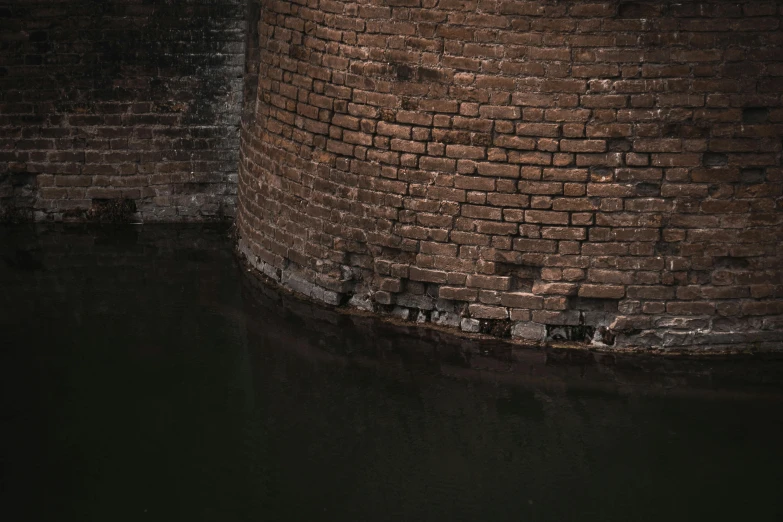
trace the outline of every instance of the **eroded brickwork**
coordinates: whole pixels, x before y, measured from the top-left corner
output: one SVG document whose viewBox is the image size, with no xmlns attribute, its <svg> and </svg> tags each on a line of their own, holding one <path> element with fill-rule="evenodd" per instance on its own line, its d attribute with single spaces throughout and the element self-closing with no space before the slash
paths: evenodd
<svg viewBox="0 0 783 522">
<path fill-rule="evenodd" d="M 0 220 L 75 220 L 104 219 L 107 208 L 121 208 L 128 219 L 150 221 L 185 221 L 230 218 L 234 215 L 245 38 L 245 0 L 0 0 Z"/>
<path fill-rule="evenodd" d="M 616 346 L 679 349 L 779 349 L 783 338 L 781 267 L 783 170 L 780 165 L 783 130 L 783 2 L 604 2 L 459 0 L 264 1 L 259 28 L 261 68 L 255 115 L 243 128 L 238 225 L 241 249 L 258 269 L 290 288 L 325 302 L 341 303 L 421 321 L 533 340 L 591 340 Z"/>
</svg>

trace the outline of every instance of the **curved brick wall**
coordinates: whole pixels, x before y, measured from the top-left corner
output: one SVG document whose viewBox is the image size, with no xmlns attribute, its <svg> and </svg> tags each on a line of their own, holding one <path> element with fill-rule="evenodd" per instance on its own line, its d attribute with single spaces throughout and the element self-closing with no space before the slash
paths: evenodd
<svg viewBox="0 0 783 522">
<path fill-rule="evenodd" d="M 258 37 L 260 67 L 257 99 L 244 123 L 240 169 L 238 227 L 241 250 L 258 269 L 292 289 L 328 303 L 345 304 L 416 320 L 532 340 L 591 340 L 623 348 L 773 350 L 783 345 L 782 227 L 783 45 L 783 2 L 603 2 L 456 0 L 365 0 L 355 3 L 326 0 L 263 2 Z"/>
</svg>

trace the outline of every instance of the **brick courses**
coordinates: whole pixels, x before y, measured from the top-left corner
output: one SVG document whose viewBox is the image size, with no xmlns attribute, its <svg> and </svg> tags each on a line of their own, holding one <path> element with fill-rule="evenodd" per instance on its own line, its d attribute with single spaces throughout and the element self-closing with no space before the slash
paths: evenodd
<svg viewBox="0 0 783 522">
<path fill-rule="evenodd" d="M 245 44 L 245 0 L 144 0 L 0 0 L 0 220 L 73 221 L 89 220 L 102 205 L 113 200 L 131 200 L 136 210 L 131 219 L 147 221 L 196 221 L 228 219 L 234 216 Z"/>
<path fill-rule="evenodd" d="M 253 116 L 244 121 L 241 151 L 238 224 L 241 251 L 265 274 L 319 300 L 481 332 L 508 320 L 512 336 L 537 341 L 556 340 L 565 327 L 621 349 L 633 347 L 673 350 L 773 350 L 783 344 L 783 280 L 780 242 L 783 238 L 783 168 L 780 161 L 783 126 L 783 2 L 597 2 L 460 0 L 367 0 L 356 2 L 298 0 L 265 2 L 259 26 L 260 75 Z"/>
</svg>

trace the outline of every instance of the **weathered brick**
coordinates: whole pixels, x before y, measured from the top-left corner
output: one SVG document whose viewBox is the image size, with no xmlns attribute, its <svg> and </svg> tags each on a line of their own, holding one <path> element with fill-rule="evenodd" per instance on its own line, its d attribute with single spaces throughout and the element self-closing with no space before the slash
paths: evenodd
<svg viewBox="0 0 783 522">
<path fill-rule="evenodd" d="M 411 127 L 406 125 L 391 124 L 384 121 L 379 121 L 376 128 L 377 134 L 387 136 L 403 139 L 410 139 L 411 135 Z"/>
<path fill-rule="evenodd" d="M 578 295 L 581 297 L 595 298 L 612 299 L 620 299 L 624 297 L 626 291 L 624 286 L 616 285 L 584 284 L 579 287 Z"/>
<path fill-rule="evenodd" d="M 444 172 L 456 172 L 456 161 L 457 160 L 424 156 L 419 161 L 419 166 L 423 169 Z"/>
<path fill-rule="evenodd" d="M 482 319 L 507 319 L 508 315 L 507 309 L 503 307 L 480 304 L 470 304 L 468 308 L 471 317 Z"/>
<path fill-rule="evenodd" d="M 560 150 L 568 152 L 605 152 L 607 147 L 605 140 L 571 140 L 565 139 L 560 141 Z"/>
<path fill-rule="evenodd" d="M 447 283 L 447 276 L 446 272 L 437 270 L 422 269 L 415 266 L 411 266 L 409 272 L 409 278 L 414 281 L 419 281 L 435 283 Z"/>
<path fill-rule="evenodd" d="M 517 337 L 544 340 L 547 325 L 583 325 L 590 313 L 568 307 L 598 299 L 617 300 L 618 319 L 612 327 L 624 333 L 621 343 L 649 346 L 654 336 L 632 331 L 652 328 L 673 343 L 689 343 L 681 328 L 698 324 L 699 335 L 720 335 L 724 332 L 701 332 L 713 323 L 699 315 L 730 318 L 750 336 L 776 313 L 780 270 L 778 255 L 781 186 L 779 125 L 783 120 L 777 10 L 769 2 L 657 5 L 653 2 L 500 2 L 395 0 L 387 5 L 356 5 L 329 0 L 320 10 L 285 2 L 269 3 L 259 29 L 265 51 L 251 116 L 246 118 L 239 180 L 241 236 L 272 263 L 319 267 L 318 277 L 361 293 L 366 280 L 341 280 L 346 269 L 379 274 L 378 303 L 430 307 L 437 284 L 440 300 L 472 302 L 461 327 L 479 332 L 483 319 L 512 319 Z M 29 136 L 27 155 L 4 168 L 25 173 L 35 154 L 64 163 L 75 186 L 64 186 L 55 170 L 42 171 L 45 194 L 84 197 L 85 189 L 141 191 L 146 167 L 112 150 L 129 137 L 105 131 L 84 158 L 106 158 L 101 165 L 80 165 L 81 157 L 54 148 L 60 137 Z M 194 151 L 209 150 L 210 143 L 193 143 L 159 170 L 151 169 L 156 184 L 173 175 L 183 185 Z M 148 134 L 173 127 L 180 115 L 169 114 Z M 69 114 L 70 125 L 96 121 L 94 114 Z M 150 118 L 147 105 L 127 114 Z M 372 259 L 392 255 L 388 266 Z M 97 186 L 79 186 L 83 175 Z"/>
<path fill-rule="evenodd" d="M 569 221 L 569 215 L 565 212 L 557 212 L 533 210 L 525 210 L 525 222 L 531 223 L 558 224 L 567 225 Z"/>
<path fill-rule="evenodd" d="M 557 241 L 549 240 L 518 238 L 513 239 L 513 249 L 522 252 L 530 252 L 553 253 L 557 251 Z"/>
<path fill-rule="evenodd" d="M 502 210 L 498 208 L 474 205 L 463 205 L 461 208 L 461 215 L 467 217 L 483 219 L 498 220 L 502 220 Z"/>
<path fill-rule="evenodd" d="M 543 304 L 543 297 L 529 293 L 521 292 L 508 292 L 506 293 L 501 293 L 500 302 L 503 306 L 513 308 L 536 309 L 542 308 Z"/>
<path fill-rule="evenodd" d="M 536 310 L 532 312 L 532 320 L 536 323 L 547 325 L 578 325 L 580 321 L 580 314 L 577 310 L 567 311 L 558 311 Z"/>
<path fill-rule="evenodd" d="M 441 286 L 439 289 L 439 297 L 443 299 L 462 301 L 473 301 L 477 300 L 478 294 L 478 290 L 474 288 L 455 287 Z"/>
<path fill-rule="evenodd" d="M 480 147 L 461 145 L 446 145 L 446 156 L 452 158 L 483 159 L 486 155 L 486 147 Z"/>
<path fill-rule="evenodd" d="M 509 106 L 481 106 L 479 109 L 479 114 L 481 118 L 496 119 L 519 119 L 521 116 L 521 111 L 519 107 Z"/>
<path fill-rule="evenodd" d="M 545 294 L 566 295 L 576 295 L 579 286 L 577 284 L 569 283 L 537 282 L 533 284 L 532 293 L 539 295 Z"/>
<path fill-rule="evenodd" d="M 470 288 L 480 288 L 492 290 L 506 291 L 509 290 L 511 283 L 511 278 L 504 276 L 490 276 L 484 275 L 472 274 L 467 277 L 467 286 Z"/>
<path fill-rule="evenodd" d="M 715 309 L 715 304 L 708 302 L 669 302 L 666 306 L 667 313 L 678 315 L 709 315 L 714 313 Z"/>
<path fill-rule="evenodd" d="M 492 176 L 514 178 L 519 178 L 520 168 L 518 165 L 491 163 L 478 163 L 477 168 L 479 174 L 483 176 Z"/>
</svg>

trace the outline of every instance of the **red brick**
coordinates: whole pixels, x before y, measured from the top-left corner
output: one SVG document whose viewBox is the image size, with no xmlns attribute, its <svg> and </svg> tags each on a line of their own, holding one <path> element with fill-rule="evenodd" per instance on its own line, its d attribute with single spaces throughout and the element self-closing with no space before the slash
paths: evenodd
<svg viewBox="0 0 783 522">
<path fill-rule="evenodd" d="M 479 109 L 479 114 L 481 118 L 496 119 L 519 119 L 521 116 L 521 111 L 518 107 L 508 106 L 481 106 Z"/>
<path fill-rule="evenodd" d="M 542 308 L 543 304 L 543 297 L 529 293 L 521 292 L 509 292 L 501 294 L 501 304 L 504 306 L 513 308 L 536 309 Z"/>
<path fill-rule="evenodd" d="M 695 314 L 731 317 L 752 339 L 754 324 L 780 313 L 777 252 L 781 187 L 779 125 L 783 120 L 780 98 L 783 70 L 773 44 L 779 30 L 775 2 L 674 4 L 667 20 L 660 6 L 642 2 L 554 3 L 396 0 L 385 6 L 355 5 L 329 0 L 319 12 L 289 3 L 270 3 L 260 26 L 269 45 L 260 72 L 256 118 L 244 132 L 239 189 L 243 205 L 238 222 L 244 239 L 271 266 L 319 267 L 318 277 L 349 290 L 367 283 L 340 281 L 342 264 L 380 275 L 378 303 L 392 304 L 392 293 L 402 290 L 403 302 L 416 302 L 431 285 L 440 285 L 440 297 L 474 303 L 466 312 L 482 319 L 504 319 L 510 306 L 512 319 L 545 325 L 580 324 L 582 312 L 569 309 L 569 295 L 621 301 L 617 329 L 656 329 L 662 334 Z M 154 183 L 185 182 L 194 161 L 190 148 L 151 170 L 111 149 L 129 137 L 100 130 L 87 158 L 105 158 L 102 164 L 85 164 L 54 147 L 55 138 L 27 140 L 51 161 L 69 162 L 70 175 L 87 177 L 101 191 L 144 189 L 144 176 L 155 175 Z M 51 188 L 68 182 L 48 166 L 40 179 Z M 623 342 L 650 345 L 652 337 L 629 333 Z M 25 171 L 36 148 L 7 168 Z M 743 83 L 762 74 L 756 94 L 745 92 Z M 141 104 L 128 114 L 148 118 L 152 104 Z M 86 185 L 56 189 L 83 198 Z M 741 49 L 731 43 L 750 30 L 753 36 Z M 97 122 L 93 115 L 73 115 L 75 123 Z M 389 255 L 388 265 L 368 260 Z M 533 292 L 518 291 L 538 279 Z M 161 128 L 181 117 L 168 115 Z"/>
<path fill-rule="evenodd" d="M 580 286 L 578 294 L 581 297 L 612 299 L 622 299 L 625 295 L 625 287 L 617 285 L 584 284 Z"/>
<path fill-rule="evenodd" d="M 480 288 L 492 290 L 506 291 L 509 290 L 511 283 L 511 278 L 503 276 L 488 276 L 484 275 L 470 274 L 467 279 L 467 286 L 470 288 Z"/>
<path fill-rule="evenodd" d="M 411 126 L 391 124 L 381 121 L 377 125 L 377 134 L 404 139 L 410 139 L 411 135 Z"/>
<path fill-rule="evenodd" d="M 551 282 L 547 283 L 537 282 L 533 286 L 532 293 L 539 295 L 545 294 L 566 295 L 576 295 L 579 285 L 572 283 L 555 283 Z"/>
<path fill-rule="evenodd" d="M 513 178 L 519 178 L 520 168 L 518 165 L 514 165 L 494 163 L 479 163 L 477 167 L 478 169 L 478 173 L 483 176 L 491 176 Z"/>
<path fill-rule="evenodd" d="M 435 270 L 422 269 L 411 265 L 409 272 L 409 279 L 416 281 L 421 281 L 435 283 L 447 283 L 447 276 L 446 272 Z"/>
<path fill-rule="evenodd" d="M 669 302 L 666 306 L 667 313 L 678 315 L 712 315 L 715 311 L 715 306 L 713 303 L 705 302 Z"/>
<path fill-rule="evenodd" d="M 470 304 L 468 308 L 471 317 L 482 319 L 506 319 L 508 316 L 508 312 L 506 308 L 497 306 L 492 306 L 480 304 Z"/>
<path fill-rule="evenodd" d="M 443 299 L 462 301 L 475 301 L 478 296 L 478 290 L 474 288 L 451 287 L 445 286 L 441 286 L 439 289 L 439 297 Z"/>
<path fill-rule="evenodd" d="M 513 249 L 523 252 L 532 252 L 553 253 L 557 251 L 557 242 L 552 240 L 544 240 L 520 238 L 513 239 Z"/>
<path fill-rule="evenodd" d="M 428 170 L 443 172 L 456 172 L 456 161 L 452 159 L 429 157 L 425 156 L 420 159 L 419 164 L 420 168 Z"/>
<path fill-rule="evenodd" d="M 461 145 L 446 145 L 446 156 L 452 158 L 484 159 L 486 155 L 486 147 L 480 147 Z"/>
<path fill-rule="evenodd" d="M 568 213 L 562 212 L 556 212 L 532 210 L 527 210 L 525 213 L 525 222 L 531 223 L 560 224 L 567 225 L 569 221 L 569 217 Z"/>
<path fill-rule="evenodd" d="M 568 152 L 606 152 L 606 144 L 605 140 L 569 140 L 565 139 L 560 141 L 560 150 Z"/>
</svg>

